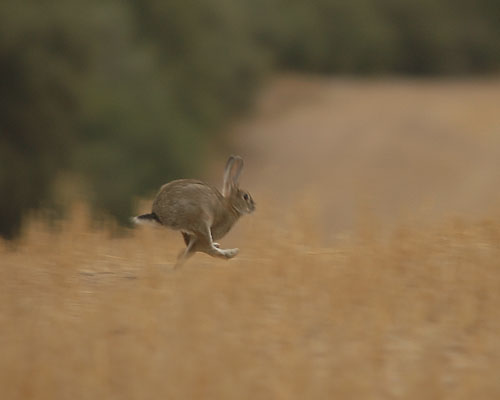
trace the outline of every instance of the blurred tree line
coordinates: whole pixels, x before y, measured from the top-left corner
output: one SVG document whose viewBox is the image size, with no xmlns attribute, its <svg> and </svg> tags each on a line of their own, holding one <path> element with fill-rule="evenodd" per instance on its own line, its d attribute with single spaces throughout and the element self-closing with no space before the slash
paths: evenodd
<svg viewBox="0 0 500 400">
<path fill-rule="evenodd" d="M 498 73 L 500 64 L 500 3 L 496 0 L 359 0 L 207 0 L 202 2 L 191 0 L 64 0 L 1 0 L 0 12 L 0 235 L 12 238 L 18 231 L 23 213 L 45 204 L 50 199 L 55 178 L 62 169 L 84 178 L 94 205 L 124 220 L 130 214 L 132 197 L 147 194 L 169 179 L 192 174 L 202 165 L 208 143 L 219 143 L 221 127 L 249 106 L 261 79 L 272 70 L 291 70 L 322 73 L 362 74 L 392 73 L 428 75 Z"/>
</svg>

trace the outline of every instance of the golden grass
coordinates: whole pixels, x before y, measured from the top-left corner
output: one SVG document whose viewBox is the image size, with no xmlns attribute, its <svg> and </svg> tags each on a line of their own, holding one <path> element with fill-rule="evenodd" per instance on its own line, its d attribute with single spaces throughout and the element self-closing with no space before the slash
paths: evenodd
<svg viewBox="0 0 500 400">
<path fill-rule="evenodd" d="M 470 223 L 453 221 L 434 228 L 400 228 L 384 240 L 378 239 L 377 228 L 367 229 L 326 249 L 315 244 L 317 232 L 297 218 L 286 222 L 267 219 L 265 209 L 239 222 L 234 236 L 227 239 L 242 248 L 239 257 L 227 262 L 196 254 L 181 270 L 172 271 L 172 263 L 182 244 L 181 236 L 162 229 L 138 229 L 121 238 L 111 237 L 106 227 L 92 228 L 84 208 L 80 208 L 54 231 L 39 220 L 32 220 L 15 250 L 3 244 L 0 251 L 0 390 L 2 399 L 348 399 L 443 399 L 500 398 L 500 221 Z"/>
</svg>

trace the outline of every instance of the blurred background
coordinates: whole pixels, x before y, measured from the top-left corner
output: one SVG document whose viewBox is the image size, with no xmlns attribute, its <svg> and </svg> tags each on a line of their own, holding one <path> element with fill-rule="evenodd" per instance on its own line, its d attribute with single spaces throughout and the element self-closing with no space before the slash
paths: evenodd
<svg viewBox="0 0 500 400">
<path fill-rule="evenodd" d="M 0 8 L 0 235 L 10 239 L 18 234 L 24 214 L 41 207 L 56 210 L 76 199 L 87 199 L 98 212 L 112 215 L 122 222 L 134 213 L 137 198 L 152 196 L 161 184 L 178 177 L 212 177 L 212 168 L 218 175 L 228 153 L 238 151 L 246 157 L 248 167 L 243 177 L 249 190 L 305 198 L 314 191 L 340 229 L 351 225 L 357 206 L 370 205 L 387 217 L 428 205 L 437 211 L 482 209 L 497 202 L 500 119 L 498 115 L 500 55 L 500 3 L 495 0 L 353 0 L 349 2 L 330 0 L 208 0 L 203 2 L 188 0 L 108 0 L 26 1 L 2 0 Z"/>
<path fill-rule="evenodd" d="M 390 399 L 500 399 L 500 268 L 500 0 L 128 0 L 0 0 L 0 398 L 4 399 Z M 136 213 L 150 211 L 151 199 L 162 184 L 176 178 L 195 176 L 220 187 L 222 169 L 229 154 L 241 154 L 246 161 L 240 183 L 257 201 L 257 212 L 238 223 L 222 244 L 242 250 L 230 263 L 200 253 L 174 272 L 174 259 L 184 244 L 180 234 L 166 229 L 116 229 Z"/>
</svg>

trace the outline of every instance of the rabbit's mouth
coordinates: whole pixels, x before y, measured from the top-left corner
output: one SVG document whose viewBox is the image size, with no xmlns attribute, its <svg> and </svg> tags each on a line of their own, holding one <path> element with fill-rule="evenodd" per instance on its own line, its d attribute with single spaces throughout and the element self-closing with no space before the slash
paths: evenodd
<svg viewBox="0 0 500 400">
<path fill-rule="evenodd" d="M 255 210 L 255 204 L 246 204 L 246 206 L 238 210 L 241 215 L 246 214 L 250 214 L 254 212 Z"/>
</svg>

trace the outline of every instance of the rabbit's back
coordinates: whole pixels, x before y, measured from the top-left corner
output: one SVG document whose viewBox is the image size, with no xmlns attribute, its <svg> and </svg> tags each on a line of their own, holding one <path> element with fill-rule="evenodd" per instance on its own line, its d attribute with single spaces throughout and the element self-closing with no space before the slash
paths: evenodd
<svg viewBox="0 0 500 400">
<path fill-rule="evenodd" d="M 193 232 L 197 232 L 200 228 L 200 224 L 208 219 L 214 219 L 214 214 L 220 207 L 223 201 L 223 197 L 217 189 L 203 182 L 190 179 L 181 179 L 166 184 L 162 186 L 153 203 L 152 210 L 156 215 L 162 224 L 176 230 L 184 230 Z"/>
</svg>

